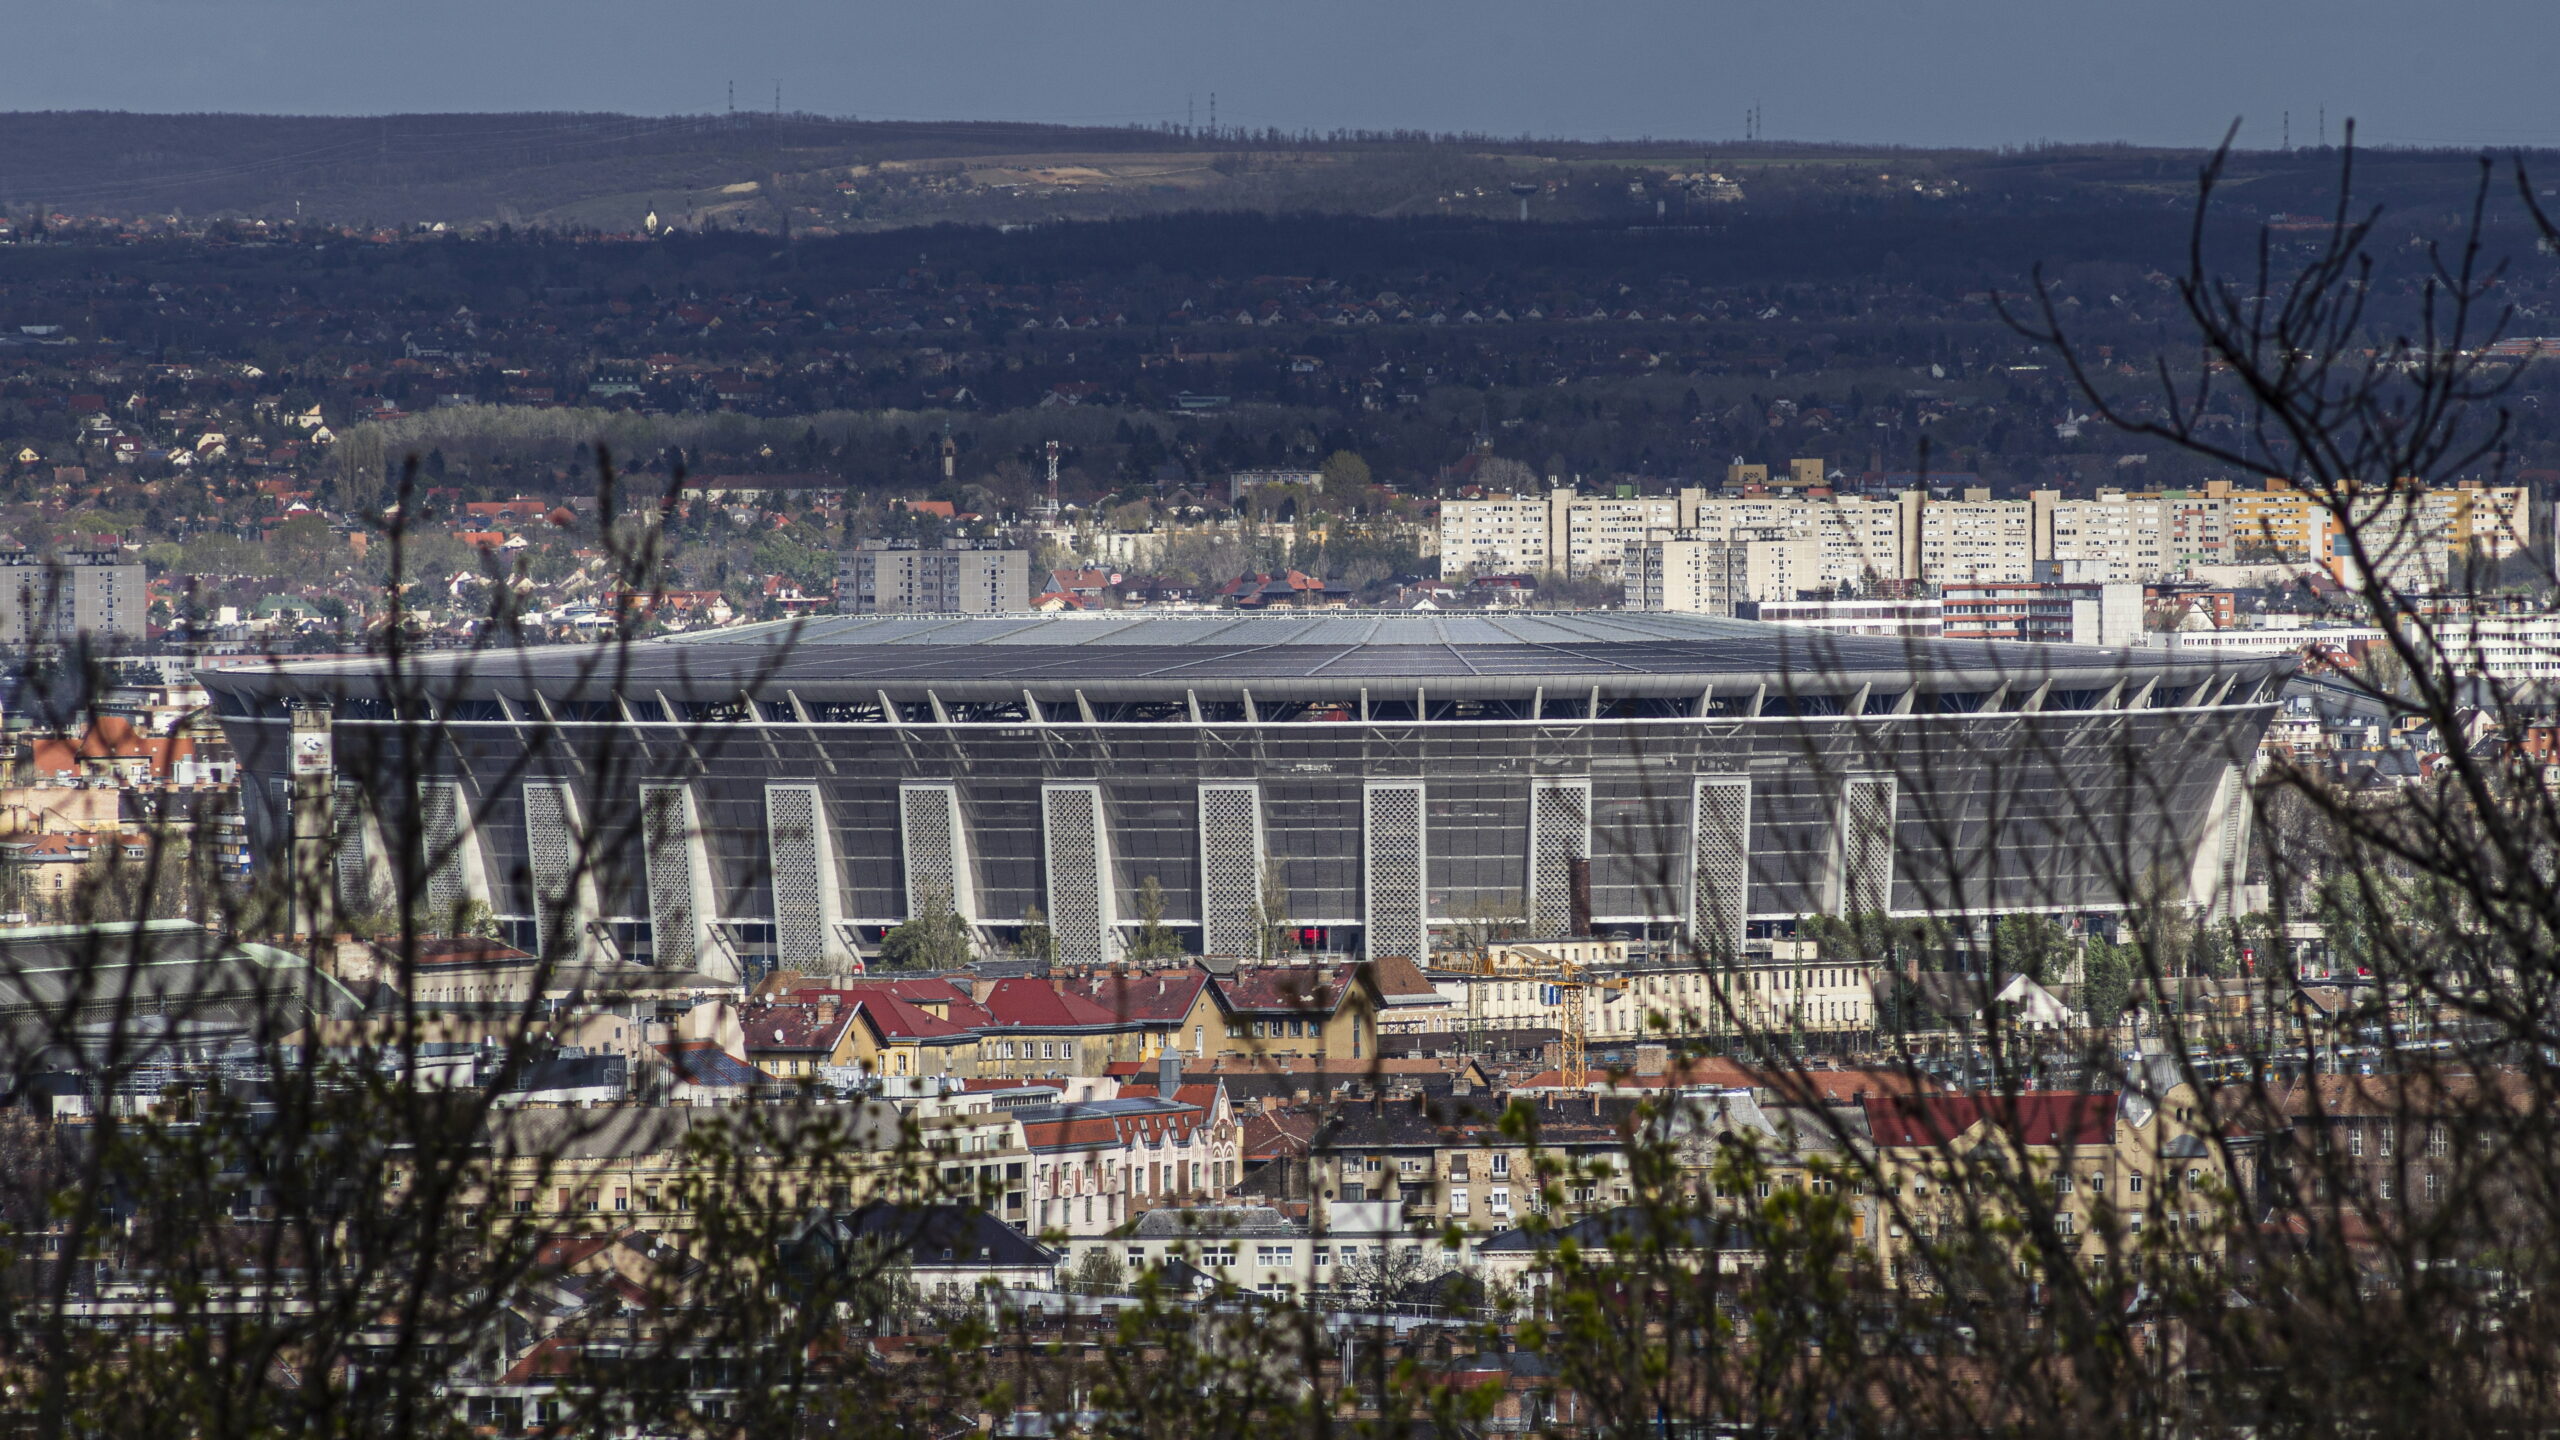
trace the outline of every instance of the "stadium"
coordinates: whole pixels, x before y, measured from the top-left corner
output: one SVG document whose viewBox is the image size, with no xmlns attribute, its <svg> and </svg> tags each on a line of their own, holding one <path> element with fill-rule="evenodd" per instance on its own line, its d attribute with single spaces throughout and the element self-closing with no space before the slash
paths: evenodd
<svg viewBox="0 0 2560 1440">
<path fill-rule="evenodd" d="M 1309 613 L 827 617 L 600 649 L 559 647 L 423 656 L 398 687 L 381 661 L 337 660 L 202 676 L 243 763 L 252 826 L 266 855 L 291 854 L 297 814 L 326 810 L 324 849 L 345 906 L 380 905 L 398 835 L 421 835 L 433 857 L 409 869 L 432 914 L 478 899 L 526 946 L 697 970 L 843 969 L 909 917 L 954 912 L 988 945 L 1009 942 L 1037 908 L 1064 963 L 1110 961 L 1152 916 L 1193 953 L 1257 956 L 1277 949 L 1417 957 L 1489 925 L 1532 936 L 1590 933 L 1739 947 L 1817 914 L 2103 913 L 2144 894 L 2233 906 L 2245 847 L 2245 768 L 2294 661 L 1847 635 L 1687 615 L 1648 613 Z"/>
</svg>

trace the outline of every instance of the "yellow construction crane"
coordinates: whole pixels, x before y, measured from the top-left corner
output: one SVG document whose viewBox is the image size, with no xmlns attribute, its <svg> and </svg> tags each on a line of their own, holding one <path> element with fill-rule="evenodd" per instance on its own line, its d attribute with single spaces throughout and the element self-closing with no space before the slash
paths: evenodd
<svg viewBox="0 0 2560 1440">
<path fill-rule="evenodd" d="M 1556 992 L 1552 1001 L 1560 1015 L 1562 1035 L 1560 1069 L 1563 1086 L 1576 1090 L 1588 1084 L 1586 992 L 1624 990 L 1625 980 L 1592 976 L 1581 964 L 1532 946 L 1512 945 L 1505 948 L 1508 964 L 1496 960 L 1491 945 L 1480 943 L 1469 958 L 1472 970 L 1480 978 L 1469 986 L 1467 1027 L 1471 1046 L 1480 1041 L 1483 1024 L 1483 977 L 1515 978 L 1549 987 Z"/>
</svg>

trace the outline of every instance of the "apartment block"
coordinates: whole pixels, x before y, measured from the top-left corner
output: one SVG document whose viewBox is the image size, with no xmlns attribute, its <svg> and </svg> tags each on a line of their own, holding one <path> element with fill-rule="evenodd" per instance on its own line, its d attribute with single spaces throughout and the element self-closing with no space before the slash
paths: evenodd
<svg viewBox="0 0 2560 1440">
<path fill-rule="evenodd" d="M 1821 553 L 1815 537 L 1775 529 L 1739 530 L 1710 539 L 1652 539 L 1626 547 L 1623 576 L 1628 608 L 1735 616 L 1742 607 L 1768 601 L 1794 601 L 1800 593 L 1820 586 Z"/>
<path fill-rule="evenodd" d="M 1992 501 L 1987 490 L 1973 490 L 1957 501 L 1930 501 L 1920 510 L 1918 579 L 1941 585 L 1962 582 L 2030 582 L 2035 558 L 2032 502 Z"/>
<path fill-rule="evenodd" d="M 1439 539 L 1440 574 L 1448 577 L 1463 572 L 1544 574 L 1551 568 L 1548 515 L 1552 502 L 1546 497 L 1501 494 L 1479 499 L 1445 499 L 1440 506 Z"/>
<path fill-rule="evenodd" d="M 0 557 L 0 645 L 17 646 L 134 640 L 144 637 L 148 612 L 144 568 L 139 559 L 117 549 L 44 555 L 16 551 Z"/>
<path fill-rule="evenodd" d="M 1030 557 L 1025 550 L 960 548 L 918 549 L 863 545 L 840 557 L 838 575 L 838 610 L 843 613 L 1002 613 L 1028 610 Z"/>
<path fill-rule="evenodd" d="M 2130 495 L 2123 491 L 2103 490 L 2092 500 L 2061 500 L 2051 492 L 2039 492 L 2030 502 L 2037 507 L 2043 542 L 2034 558 L 2057 561 L 2079 575 L 2103 580 L 2138 582 L 2160 576 L 2175 568 L 2167 563 L 2168 502 L 2164 497 Z"/>
<path fill-rule="evenodd" d="M 2026 583 L 1982 581 L 1949 583 L 1941 588 L 1942 635 L 1948 638 L 2045 642 L 2116 647 L 2131 646 L 2142 637 L 2143 587 L 2135 582 L 2081 583 Z"/>
</svg>

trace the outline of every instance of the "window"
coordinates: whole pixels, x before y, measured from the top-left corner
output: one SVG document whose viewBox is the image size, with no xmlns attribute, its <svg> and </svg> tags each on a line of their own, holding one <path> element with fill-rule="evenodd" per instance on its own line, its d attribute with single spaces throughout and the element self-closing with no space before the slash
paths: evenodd
<svg viewBox="0 0 2560 1440">
<path fill-rule="evenodd" d="M 2073 1192 L 2073 1178 L 2069 1172 L 2065 1171 L 2056 1173 L 2055 1180 L 2055 1191 L 2058 1196 L 2070 1196 Z"/>
<path fill-rule="evenodd" d="M 1257 1250 L 1257 1264 L 1267 1268 L 1290 1266 L 1293 1260 L 1287 1245 L 1258 1245 Z"/>
<path fill-rule="evenodd" d="M 2386 1122 L 2379 1128 L 2378 1145 L 2378 1154 L 2383 1157 L 2391 1157 L 2394 1152 L 2394 1126 Z"/>
<path fill-rule="evenodd" d="M 1495 1179 L 1506 1178 L 1511 1174 L 1510 1154 L 1497 1152 L 1490 1157 L 1490 1173 Z"/>
<path fill-rule="evenodd" d="M 2426 1200 L 2432 1202 L 2438 1199 L 2439 1193 L 2437 1174 L 2429 1170 L 2424 1177 L 2424 1193 Z"/>
<path fill-rule="evenodd" d="M 1450 1157 L 1448 1174 L 1451 1179 L 1463 1181 L 1470 1178 L 1469 1156 L 1461 1153 Z"/>
<path fill-rule="evenodd" d="M 2187 1189 L 2192 1192 L 2201 1190 L 2202 1172 L 2200 1168 L 2191 1167 L 2187 1172 Z"/>
<path fill-rule="evenodd" d="M 2140 1171 L 2129 1173 L 2127 1186 L 2128 1192 L 2132 1194 L 2142 1193 L 2144 1186 L 2144 1176 Z"/>
<path fill-rule="evenodd" d="M 2088 1188 L 2093 1196 L 2102 1196 L 2106 1193 L 2107 1185 L 2107 1177 L 2102 1173 L 2093 1173 L 2087 1179 Z"/>
<path fill-rule="evenodd" d="M 2430 1125 L 2428 1139 L 2428 1155 L 2436 1157 L 2442 1157 L 2449 1153 L 2448 1135 L 2445 1127 L 2441 1123 Z"/>
<path fill-rule="evenodd" d="M 2393 1177 L 2387 1174 L 2380 1178 L 2380 1198 L 2387 1201 L 2395 1198 L 2395 1185 Z"/>
<path fill-rule="evenodd" d="M 2358 1125 L 2351 1125 L 2348 1132 L 2348 1152 L 2351 1157 L 2361 1157 L 2364 1152 L 2362 1127 Z"/>
<path fill-rule="evenodd" d="M 1469 1215 L 1469 1191 L 1462 1187 L 1451 1190 L 1450 1197 L 1449 1212 L 1452 1217 Z"/>
</svg>

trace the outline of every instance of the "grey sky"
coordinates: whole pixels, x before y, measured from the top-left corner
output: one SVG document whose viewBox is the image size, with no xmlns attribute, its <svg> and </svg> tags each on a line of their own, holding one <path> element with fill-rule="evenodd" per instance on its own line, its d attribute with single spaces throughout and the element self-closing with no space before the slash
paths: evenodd
<svg viewBox="0 0 2560 1440">
<path fill-rule="evenodd" d="M 770 106 L 778 78 L 785 107 L 868 117 L 1150 123 L 1206 114 L 1214 91 L 1221 121 L 1258 127 L 1401 127 L 1598 137 L 1733 138 L 1756 100 L 1771 138 L 1983 145 L 2051 139 L 2203 144 L 2244 114 L 2244 143 L 2273 144 L 2286 109 L 2296 144 L 2310 142 L 2323 104 L 2332 130 L 2351 112 L 2374 143 L 2560 145 L 2551 69 L 2560 52 L 2560 0 L 1709 0 L 626 0 L 0 0 L 0 29 L 12 58 L 0 75 L 0 108 L 331 113 L 462 110 L 717 111 L 734 79 L 741 108 Z"/>
</svg>

